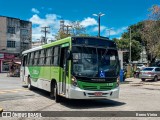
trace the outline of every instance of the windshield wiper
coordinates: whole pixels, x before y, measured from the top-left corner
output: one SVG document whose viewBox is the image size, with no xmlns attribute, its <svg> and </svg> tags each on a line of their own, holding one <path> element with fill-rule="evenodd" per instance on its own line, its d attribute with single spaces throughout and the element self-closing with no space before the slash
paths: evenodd
<svg viewBox="0 0 160 120">
<path fill-rule="evenodd" d="M 106 55 L 108 51 L 108 49 L 105 49 L 105 51 L 103 55 L 102 56 L 102 57 L 106 56 Z"/>
</svg>

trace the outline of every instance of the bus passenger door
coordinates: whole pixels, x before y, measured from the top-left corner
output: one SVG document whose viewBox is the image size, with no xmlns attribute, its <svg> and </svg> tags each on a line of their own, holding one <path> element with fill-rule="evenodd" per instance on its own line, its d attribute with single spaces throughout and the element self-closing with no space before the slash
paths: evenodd
<svg viewBox="0 0 160 120">
<path fill-rule="evenodd" d="M 67 55 L 68 47 L 61 47 L 61 51 L 60 62 L 60 66 L 62 69 L 61 74 L 62 72 L 61 77 L 61 82 L 62 82 L 60 87 L 61 89 L 60 88 L 60 93 L 64 94 L 65 96 L 66 92 L 66 79 L 67 81 L 66 77 L 69 76 L 66 74 L 68 74 L 67 70 L 68 70 L 67 66 L 68 68 L 67 61 L 67 56 L 66 58 Z"/>
</svg>

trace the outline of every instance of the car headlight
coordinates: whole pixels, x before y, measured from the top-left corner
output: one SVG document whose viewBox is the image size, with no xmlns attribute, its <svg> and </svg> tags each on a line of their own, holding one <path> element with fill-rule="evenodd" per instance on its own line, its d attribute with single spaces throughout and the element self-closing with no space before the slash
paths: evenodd
<svg viewBox="0 0 160 120">
<path fill-rule="evenodd" d="M 73 76 L 72 75 L 71 82 L 72 80 L 72 85 L 75 86 L 77 86 L 77 79 Z"/>
</svg>

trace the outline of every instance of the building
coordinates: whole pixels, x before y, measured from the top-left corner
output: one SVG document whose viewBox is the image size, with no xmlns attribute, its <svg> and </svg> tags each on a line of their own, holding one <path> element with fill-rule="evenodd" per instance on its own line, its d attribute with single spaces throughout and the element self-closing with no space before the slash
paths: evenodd
<svg viewBox="0 0 160 120">
<path fill-rule="evenodd" d="M 0 72 L 7 72 L 9 69 L 9 62 L 11 61 L 15 62 L 16 61 L 20 61 L 21 53 L 25 50 L 31 48 L 32 34 L 32 23 L 28 21 L 17 19 L 19 18 L 13 18 L 4 16 L 0 16 Z"/>
</svg>

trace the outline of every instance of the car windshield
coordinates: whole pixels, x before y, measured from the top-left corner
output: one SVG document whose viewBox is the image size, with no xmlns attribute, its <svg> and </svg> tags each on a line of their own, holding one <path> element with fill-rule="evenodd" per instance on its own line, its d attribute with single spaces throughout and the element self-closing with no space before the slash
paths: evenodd
<svg viewBox="0 0 160 120">
<path fill-rule="evenodd" d="M 151 71 L 155 68 L 144 68 L 143 71 Z"/>
<path fill-rule="evenodd" d="M 73 51 L 72 49 L 73 57 L 73 75 L 79 76 L 90 77 L 105 77 L 107 76 L 112 77 L 117 75 L 119 71 L 119 67 L 118 56 L 117 51 L 112 49 L 99 48 L 87 47 L 79 47 L 73 46 Z"/>
</svg>

